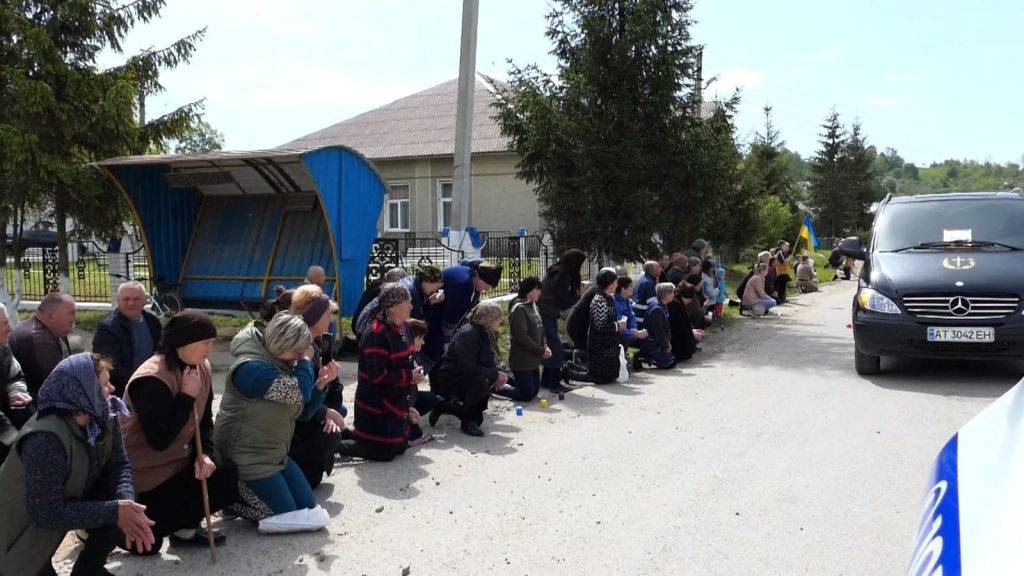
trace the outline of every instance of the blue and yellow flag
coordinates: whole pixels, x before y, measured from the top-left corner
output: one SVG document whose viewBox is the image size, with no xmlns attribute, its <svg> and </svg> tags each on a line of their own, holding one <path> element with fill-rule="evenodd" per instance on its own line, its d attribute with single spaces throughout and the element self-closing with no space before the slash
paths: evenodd
<svg viewBox="0 0 1024 576">
<path fill-rule="evenodd" d="M 806 215 L 798 235 L 798 244 L 801 239 L 806 242 L 807 250 L 813 254 L 814 249 L 818 247 L 818 241 L 814 229 L 812 219 L 810 215 Z"/>
</svg>

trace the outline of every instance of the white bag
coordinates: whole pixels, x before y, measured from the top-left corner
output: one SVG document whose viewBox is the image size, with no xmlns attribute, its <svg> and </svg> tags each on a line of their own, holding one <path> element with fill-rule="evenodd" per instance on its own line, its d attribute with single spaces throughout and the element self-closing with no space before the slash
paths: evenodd
<svg viewBox="0 0 1024 576">
<path fill-rule="evenodd" d="M 329 514 L 320 506 L 318 505 L 311 509 L 301 509 L 268 517 L 260 521 L 258 525 L 258 531 L 263 534 L 277 534 L 320 531 L 329 524 Z"/>
<path fill-rule="evenodd" d="M 626 357 L 625 349 L 620 345 L 619 363 L 620 367 L 618 376 L 615 382 L 624 383 L 629 381 L 628 363 Z"/>
</svg>

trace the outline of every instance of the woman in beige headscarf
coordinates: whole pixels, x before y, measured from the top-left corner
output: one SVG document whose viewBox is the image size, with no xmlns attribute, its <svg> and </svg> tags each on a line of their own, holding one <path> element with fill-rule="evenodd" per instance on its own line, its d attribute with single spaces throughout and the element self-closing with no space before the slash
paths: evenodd
<svg viewBox="0 0 1024 576">
<path fill-rule="evenodd" d="M 501 307 L 494 302 L 481 302 L 470 312 L 467 323 L 460 328 L 453 337 L 445 354 L 431 378 L 431 391 L 449 400 L 433 410 L 429 420 L 433 426 L 442 413 L 454 414 L 461 419 L 461 431 L 472 436 L 483 436 L 484 432 L 480 429 L 490 392 L 501 388 L 508 380 L 507 374 L 498 368 L 497 331 L 500 327 L 504 317 Z"/>
</svg>

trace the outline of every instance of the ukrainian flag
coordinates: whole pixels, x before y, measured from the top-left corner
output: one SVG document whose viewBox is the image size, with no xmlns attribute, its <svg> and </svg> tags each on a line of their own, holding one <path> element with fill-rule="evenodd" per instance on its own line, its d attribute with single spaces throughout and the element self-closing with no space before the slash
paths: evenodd
<svg viewBox="0 0 1024 576">
<path fill-rule="evenodd" d="M 814 253 L 814 249 L 818 247 L 818 241 L 814 229 L 812 219 L 810 215 L 806 215 L 798 235 L 798 244 L 801 239 L 805 241 L 808 252 Z"/>
</svg>

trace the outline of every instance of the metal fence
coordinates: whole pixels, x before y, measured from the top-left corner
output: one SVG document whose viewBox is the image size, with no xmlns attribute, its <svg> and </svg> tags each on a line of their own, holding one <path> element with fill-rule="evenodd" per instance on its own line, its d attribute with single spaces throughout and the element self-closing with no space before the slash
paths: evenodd
<svg viewBox="0 0 1024 576">
<path fill-rule="evenodd" d="M 107 302 L 111 300 L 112 285 L 120 284 L 121 279 L 111 278 L 111 262 L 114 261 L 113 271 L 131 278 L 149 278 L 149 264 L 142 247 L 131 253 L 109 254 L 94 243 L 77 244 L 73 250 L 69 250 L 69 275 L 73 294 L 79 302 Z M 20 269 L 16 264 L 14 256 L 9 253 L 6 264 L 6 276 L 7 288 L 10 293 L 14 293 L 16 275 L 20 275 L 22 286 L 22 297 L 27 300 L 40 300 L 47 294 L 59 289 L 58 261 L 59 257 L 57 248 L 32 247 L 23 250 Z M 151 283 L 147 280 L 144 284 L 149 290 Z"/>
<path fill-rule="evenodd" d="M 483 298 L 493 298 L 515 293 L 522 279 L 531 276 L 543 277 L 547 268 L 555 263 L 559 256 L 546 238 L 538 235 L 519 236 L 503 232 L 480 232 L 483 243 L 480 257 L 503 268 L 500 284 L 483 294 Z M 412 271 L 424 265 L 433 265 L 443 269 L 457 264 L 466 258 L 465 252 L 447 247 L 437 233 L 390 233 L 374 241 L 365 280 L 367 284 L 381 278 L 388 269 L 399 266 Z M 581 278 L 592 279 L 603 266 L 599 258 L 587 258 L 581 270 Z M 642 271 L 642 263 L 622 263 L 627 275 L 638 276 Z"/>
</svg>

